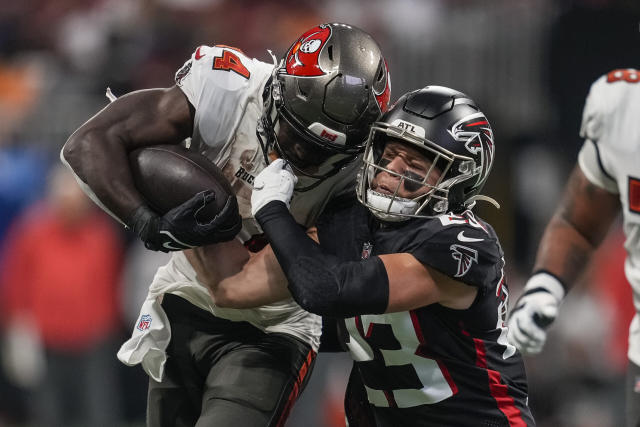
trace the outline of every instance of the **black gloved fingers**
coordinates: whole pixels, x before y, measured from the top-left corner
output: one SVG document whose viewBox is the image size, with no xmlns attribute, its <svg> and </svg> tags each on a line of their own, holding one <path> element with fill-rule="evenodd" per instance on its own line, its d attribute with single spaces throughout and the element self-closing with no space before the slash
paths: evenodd
<svg viewBox="0 0 640 427">
<path fill-rule="evenodd" d="M 242 227 L 242 218 L 239 213 L 236 196 L 229 197 L 222 210 L 207 224 L 198 224 L 197 232 L 208 240 L 215 240 L 215 243 L 232 240 L 238 233 Z"/>
<path fill-rule="evenodd" d="M 536 325 L 543 329 L 546 329 L 555 319 L 555 317 L 550 317 L 543 315 L 545 314 L 535 312 L 533 315 L 533 320 Z"/>
<path fill-rule="evenodd" d="M 205 208 L 210 203 L 215 202 L 215 192 L 212 190 L 205 190 L 196 194 L 180 205 L 172 209 L 163 216 L 172 221 L 179 220 L 186 217 L 195 217 L 198 211 Z"/>
<path fill-rule="evenodd" d="M 216 225 L 221 226 L 231 220 L 235 220 L 237 214 L 239 216 L 239 209 L 236 197 L 234 196 L 230 196 L 225 203 L 225 204 L 218 214 L 214 217 L 211 223 Z"/>
</svg>

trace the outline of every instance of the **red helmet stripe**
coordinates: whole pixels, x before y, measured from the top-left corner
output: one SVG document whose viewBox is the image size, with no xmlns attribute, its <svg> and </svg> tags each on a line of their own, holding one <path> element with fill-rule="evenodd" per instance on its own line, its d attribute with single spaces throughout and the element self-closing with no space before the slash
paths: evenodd
<svg viewBox="0 0 640 427">
<path fill-rule="evenodd" d="M 489 123 L 486 120 L 484 121 L 480 121 L 472 123 L 470 123 L 464 126 L 470 127 L 471 126 L 482 125 L 486 125 Z"/>
</svg>

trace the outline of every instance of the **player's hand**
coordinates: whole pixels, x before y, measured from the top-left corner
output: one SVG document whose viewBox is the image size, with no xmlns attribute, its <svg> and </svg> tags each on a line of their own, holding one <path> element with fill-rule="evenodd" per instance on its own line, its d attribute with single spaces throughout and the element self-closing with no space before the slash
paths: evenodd
<svg viewBox="0 0 640 427">
<path fill-rule="evenodd" d="M 288 209 L 297 179 L 297 178 L 286 161 L 282 159 L 276 159 L 255 177 L 251 199 L 251 212 L 253 216 L 263 207 L 268 203 L 272 201 L 277 200 L 284 202 Z"/>
<path fill-rule="evenodd" d="M 200 214 L 207 205 L 214 202 L 215 196 L 214 191 L 202 191 L 181 205 L 174 208 L 162 216 L 156 214 L 144 205 L 138 208 L 129 222 L 129 226 L 141 239 L 147 248 L 151 250 L 166 252 L 180 250 L 232 240 L 240 230 L 242 223 L 235 197 L 230 197 L 225 206 L 213 219 L 207 220 L 202 219 Z"/>
<path fill-rule="evenodd" d="M 531 355 L 539 354 L 545 343 L 547 335 L 546 330 L 555 319 L 558 313 L 559 306 L 565 293 L 564 288 L 558 279 L 545 272 L 540 272 L 533 275 L 527 282 L 522 295 L 517 301 L 508 321 L 508 340 L 524 354 Z"/>
</svg>

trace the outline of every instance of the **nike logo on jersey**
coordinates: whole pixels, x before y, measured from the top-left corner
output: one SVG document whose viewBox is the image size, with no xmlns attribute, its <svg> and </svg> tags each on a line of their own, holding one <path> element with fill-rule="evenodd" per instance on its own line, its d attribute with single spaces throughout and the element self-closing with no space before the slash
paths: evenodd
<svg viewBox="0 0 640 427">
<path fill-rule="evenodd" d="M 479 242 L 485 240 L 481 238 L 476 238 L 468 237 L 464 236 L 464 231 L 462 231 L 457 235 L 457 239 L 462 242 Z"/>
<path fill-rule="evenodd" d="M 198 60 L 202 58 L 202 57 L 206 55 L 201 52 L 202 46 L 198 47 L 195 53 L 195 59 Z"/>
</svg>

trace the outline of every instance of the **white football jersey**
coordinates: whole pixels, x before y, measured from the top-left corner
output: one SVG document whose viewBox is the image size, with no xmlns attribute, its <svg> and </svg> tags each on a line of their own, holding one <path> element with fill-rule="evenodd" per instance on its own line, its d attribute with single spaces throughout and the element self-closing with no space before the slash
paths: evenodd
<svg viewBox="0 0 640 427">
<path fill-rule="evenodd" d="M 633 291 L 636 314 L 631 324 L 629 342 L 629 359 L 640 366 L 640 281 L 640 80 L 640 72 L 633 69 L 614 70 L 601 77 L 592 84 L 584 109 L 581 130 L 581 136 L 586 139 L 577 158 L 581 169 L 590 182 L 614 194 L 619 194 L 623 216 L 624 230 L 626 236 L 625 247 L 628 255 L 625 261 L 625 273 Z"/>
<path fill-rule="evenodd" d="M 265 157 L 256 133 L 257 124 L 264 111 L 263 93 L 267 82 L 273 73 L 275 65 L 248 58 L 240 50 L 224 46 L 200 46 L 176 75 L 176 82 L 195 108 L 195 122 L 190 148 L 206 156 L 220 168 L 229 181 L 236 194 L 243 225 L 239 238 L 245 241 L 262 231 L 251 215 L 250 197 L 254 178 L 266 165 Z M 321 330 L 321 318 L 303 310 L 291 299 L 253 309 L 230 309 L 215 306 L 206 288 L 197 281 L 195 272 L 182 252 L 175 252 L 168 265 L 160 269 L 151 288 L 161 287 L 169 283 L 189 283 L 171 291 L 203 309 L 211 311 L 214 315 L 232 320 L 244 320 L 268 332 L 282 332 L 290 334 L 309 343 L 317 352 Z M 309 226 L 313 224 L 330 195 L 354 185 L 354 164 L 327 180 L 311 191 L 294 194 L 291 204 L 291 212 L 299 223 Z"/>
</svg>

